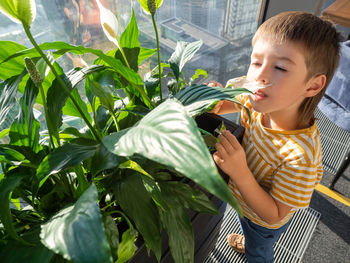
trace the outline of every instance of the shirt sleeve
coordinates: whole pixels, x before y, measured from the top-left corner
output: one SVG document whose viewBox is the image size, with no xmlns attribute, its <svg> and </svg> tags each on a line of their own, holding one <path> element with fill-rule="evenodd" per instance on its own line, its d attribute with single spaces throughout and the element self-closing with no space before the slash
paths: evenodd
<svg viewBox="0 0 350 263">
<path fill-rule="evenodd" d="M 322 176 L 322 164 L 318 161 L 314 164 L 306 163 L 302 161 L 296 161 L 283 164 L 274 175 L 270 191 L 271 196 L 277 200 L 283 203 L 292 207 L 302 208 L 306 208 L 309 204 L 315 187 L 320 180 Z"/>
</svg>

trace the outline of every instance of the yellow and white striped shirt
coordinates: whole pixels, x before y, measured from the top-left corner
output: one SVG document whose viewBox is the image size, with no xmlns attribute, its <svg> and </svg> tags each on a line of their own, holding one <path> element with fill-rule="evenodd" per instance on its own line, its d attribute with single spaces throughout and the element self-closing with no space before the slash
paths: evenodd
<svg viewBox="0 0 350 263">
<path fill-rule="evenodd" d="M 287 222 L 298 208 L 306 208 L 309 204 L 315 187 L 323 175 L 321 145 L 319 131 L 315 123 L 310 127 L 305 129 L 289 131 L 280 131 L 266 128 L 261 124 L 262 114 L 253 110 L 250 103 L 247 95 L 241 95 L 236 98 L 251 111 L 251 122 L 249 122 L 248 116 L 245 110 L 241 110 L 241 123 L 245 128 L 245 132 L 242 145 L 245 150 L 248 166 L 258 182 L 273 198 L 293 208 L 290 211 L 284 219 L 278 223 L 274 224 L 269 224 L 263 221 L 251 208 L 247 206 L 239 191 L 230 179 L 229 186 L 235 198 L 238 200 L 242 207 L 244 215 L 253 222 L 264 227 L 275 229 L 280 227 Z"/>
</svg>

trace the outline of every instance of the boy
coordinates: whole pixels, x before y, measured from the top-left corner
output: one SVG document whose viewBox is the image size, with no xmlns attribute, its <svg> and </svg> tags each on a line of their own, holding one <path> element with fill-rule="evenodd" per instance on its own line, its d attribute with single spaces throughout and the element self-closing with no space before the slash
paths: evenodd
<svg viewBox="0 0 350 263">
<path fill-rule="evenodd" d="M 241 204 L 244 215 L 241 224 L 244 235 L 232 234 L 228 236 L 228 243 L 235 250 L 246 254 L 249 263 L 256 262 L 273 262 L 273 245 L 280 235 L 287 229 L 289 220 L 296 209 L 308 207 L 314 189 L 322 176 L 321 146 L 319 132 L 315 122 L 314 111 L 334 73 L 339 59 L 339 35 L 331 23 L 311 14 L 300 12 L 284 12 L 268 20 L 259 27 L 252 41 L 253 48 L 247 79 L 262 87 L 252 95 L 241 95 L 236 98 L 251 111 L 251 123 L 245 111 L 241 109 L 241 121 L 246 130 L 242 146 L 230 132 L 224 131 L 220 136 L 213 157 L 218 166 L 230 177 L 229 186 L 234 196 Z M 237 104 L 227 101 L 219 101 L 211 112 L 218 114 L 224 114 L 240 110 Z"/>
</svg>

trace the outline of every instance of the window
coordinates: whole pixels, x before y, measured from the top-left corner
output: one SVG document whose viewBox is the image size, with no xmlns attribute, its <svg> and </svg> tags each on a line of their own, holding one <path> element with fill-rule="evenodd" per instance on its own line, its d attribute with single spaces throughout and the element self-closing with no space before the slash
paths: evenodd
<svg viewBox="0 0 350 263">
<path fill-rule="evenodd" d="M 194 41 L 202 39 L 204 44 L 200 50 L 190 63 L 186 65 L 185 69 L 187 76 L 191 76 L 197 68 L 205 69 L 208 73 L 208 80 L 217 80 L 224 83 L 231 78 L 245 74 L 249 63 L 250 43 L 257 26 L 257 12 L 260 0 L 164 0 L 162 7 L 158 10 L 156 18 L 159 28 L 161 40 L 162 60 L 168 60 L 176 45 L 176 41 Z M 114 48 L 113 44 L 106 39 L 100 26 L 99 11 L 95 0 L 55 0 L 49 1 L 37 0 L 37 16 L 31 27 L 34 35 L 38 43 L 56 41 L 65 41 L 73 44 L 99 48 L 106 50 Z M 127 25 L 133 6 L 140 30 L 140 42 L 146 47 L 155 48 L 153 27 L 151 22 L 151 18 L 142 11 L 138 2 L 134 0 L 101 0 L 104 6 L 112 11 L 118 18 L 123 29 Z M 20 25 L 15 24 L 6 17 L 0 13 L 0 40 L 11 40 L 26 46 L 31 46 Z M 83 59 L 88 62 L 94 60 L 93 56 L 78 57 L 69 54 L 63 57 L 67 70 L 73 66 L 83 66 Z"/>
</svg>

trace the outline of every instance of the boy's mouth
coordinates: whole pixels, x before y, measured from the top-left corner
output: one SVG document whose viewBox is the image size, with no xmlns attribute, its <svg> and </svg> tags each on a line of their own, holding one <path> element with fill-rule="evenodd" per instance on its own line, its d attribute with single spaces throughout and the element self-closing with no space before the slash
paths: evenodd
<svg viewBox="0 0 350 263">
<path fill-rule="evenodd" d="M 259 89 L 259 90 L 254 93 L 254 101 L 259 101 L 267 97 L 267 96 L 264 92 Z"/>
</svg>

